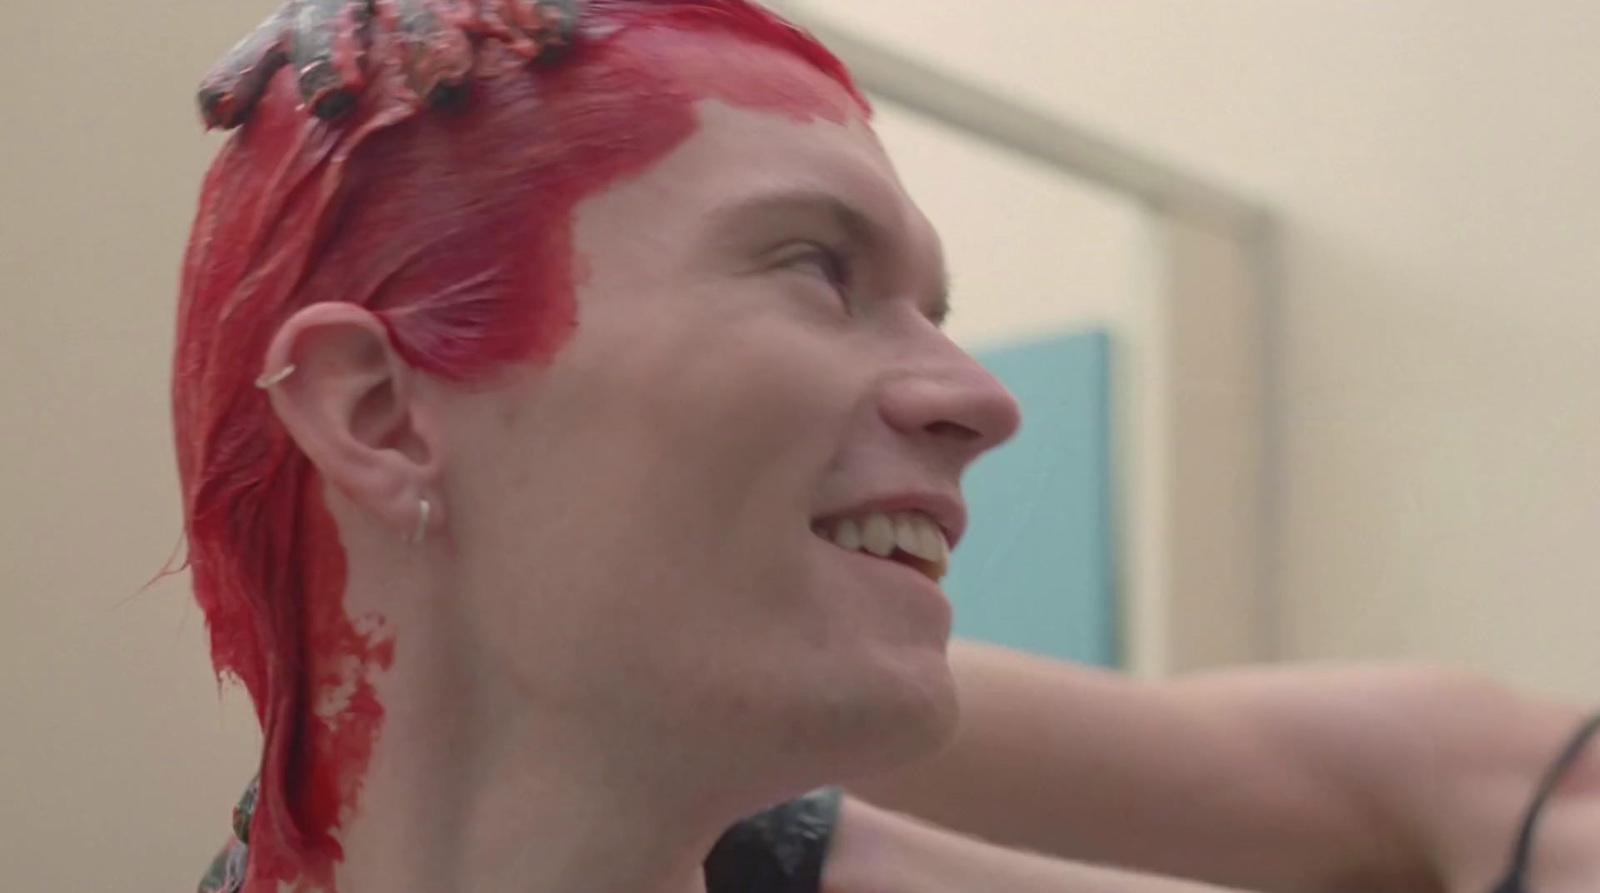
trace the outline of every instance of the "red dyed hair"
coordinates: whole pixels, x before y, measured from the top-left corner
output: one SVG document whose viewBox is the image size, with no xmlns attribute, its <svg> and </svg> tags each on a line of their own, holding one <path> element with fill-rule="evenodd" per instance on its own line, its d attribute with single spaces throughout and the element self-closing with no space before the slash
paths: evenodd
<svg viewBox="0 0 1600 893">
<path fill-rule="evenodd" d="M 645 30 L 716 31 L 796 55 L 836 80 L 861 101 L 841 64 L 810 37 L 746 0 L 591 0 L 578 39 L 567 58 L 548 70 L 527 70 L 485 45 L 483 54 L 507 62 L 503 73 L 476 81 L 463 110 L 417 112 L 394 71 L 377 71 L 353 115 L 333 125 L 314 121 L 300 109 L 289 73 L 282 71 L 245 126 L 224 147 L 208 172 L 183 269 L 173 384 L 175 433 L 194 592 L 207 620 L 216 670 L 242 680 L 254 703 L 265 739 L 258 813 L 251 839 L 294 857 L 302 854 L 307 836 L 287 802 L 295 784 L 292 755 L 305 718 L 304 626 L 313 573 L 311 552 L 331 547 L 313 472 L 253 384 L 271 337 L 289 316 L 313 302 L 346 301 L 370 308 L 384 321 L 397 352 L 421 371 L 450 380 L 480 380 L 513 362 L 549 356 L 576 325 L 570 218 L 577 203 L 622 176 L 649 168 L 694 132 L 696 99 L 663 74 L 649 41 L 629 39 Z"/>
</svg>

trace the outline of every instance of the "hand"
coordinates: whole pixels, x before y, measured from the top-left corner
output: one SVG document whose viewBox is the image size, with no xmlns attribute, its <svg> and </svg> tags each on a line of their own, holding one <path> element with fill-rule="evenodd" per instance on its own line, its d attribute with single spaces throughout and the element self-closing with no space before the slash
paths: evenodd
<svg viewBox="0 0 1600 893">
<path fill-rule="evenodd" d="M 374 52 L 392 52 L 418 102 L 431 106 L 447 105 L 460 97 L 474 68 L 476 45 L 486 39 L 498 40 L 525 60 L 551 61 L 575 37 L 580 0 L 286 0 L 280 8 L 229 51 L 204 78 L 197 98 L 207 128 L 234 128 L 244 122 L 280 67 L 292 65 L 304 103 L 316 116 L 330 120 L 350 111 L 365 84 L 368 69 L 387 60 L 368 58 Z"/>
</svg>

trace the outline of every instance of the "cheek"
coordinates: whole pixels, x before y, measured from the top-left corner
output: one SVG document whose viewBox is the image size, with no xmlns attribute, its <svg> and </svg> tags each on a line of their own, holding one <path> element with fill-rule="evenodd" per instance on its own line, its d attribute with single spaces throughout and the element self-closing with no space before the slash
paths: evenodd
<svg viewBox="0 0 1600 893">
<path fill-rule="evenodd" d="M 559 575 L 565 588 L 607 579 L 618 591 L 747 588 L 755 576 L 794 567 L 782 558 L 803 533 L 819 483 L 835 461 L 869 388 L 868 363 L 847 354 L 840 337 L 767 314 L 760 318 L 689 319 L 684 315 L 646 321 L 641 314 L 614 320 L 590 317 L 565 349 L 498 413 L 478 413 L 472 431 L 490 444 L 467 462 L 473 498 L 483 509 L 462 536 L 496 544 L 507 573 L 546 579 Z M 712 585 L 708 573 L 729 585 Z"/>
<path fill-rule="evenodd" d="M 668 385 L 671 393 L 661 394 L 663 405 L 675 406 L 674 418 L 697 426 L 696 439 L 731 459 L 741 456 L 770 464 L 831 453 L 863 398 L 865 377 L 833 338 L 796 326 L 794 331 L 731 330 L 713 343 L 698 343 L 682 354 L 688 359 L 675 373 Z"/>
</svg>

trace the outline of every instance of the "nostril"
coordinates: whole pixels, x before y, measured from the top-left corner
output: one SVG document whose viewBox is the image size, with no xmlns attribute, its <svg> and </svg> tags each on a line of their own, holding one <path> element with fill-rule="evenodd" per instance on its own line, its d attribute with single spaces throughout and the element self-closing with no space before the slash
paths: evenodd
<svg viewBox="0 0 1600 893">
<path fill-rule="evenodd" d="M 919 370 L 895 376 L 885 383 L 879 395 L 879 409 L 884 420 L 897 432 L 957 449 L 966 454 L 984 450 L 1005 442 L 1016 430 L 1018 411 L 1016 402 L 1000 382 L 969 358 L 964 358 L 962 368 Z"/>
<path fill-rule="evenodd" d="M 945 420 L 941 420 L 927 425 L 925 429 L 929 434 L 939 437 L 965 442 L 970 442 L 981 438 L 982 434 L 978 431 L 958 423 Z"/>
</svg>

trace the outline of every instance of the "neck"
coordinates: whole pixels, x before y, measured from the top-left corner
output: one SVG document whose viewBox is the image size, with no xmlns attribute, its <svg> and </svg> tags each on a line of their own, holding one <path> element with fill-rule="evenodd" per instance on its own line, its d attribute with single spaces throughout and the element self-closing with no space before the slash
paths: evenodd
<svg viewBox="0 0 1600 893">
<path fill-rule="evenodd" d="M 287 885 L 271 882 L 253 856 L 249 893 L 437 893 L 441 891 L 599 893 L 705 893 L 700 861 L 740 810 L 706 792 L 711 785 L 685 783 L 694 773 L 665 763 L 590 717 L 530 701 L 527 691 L 496 691 L 448 632 L 449 624 L 413 609 L 439 600 L 408 597 L 426 576 L 426 569 L 390 564 L 381 578 L 365 579 L 353 572 L 336 612 L 308 612 L 308 717 L 303 724 L 292 809 L 315 832 L 324 817 L 329 845 L 318 849 L 304 875 Z"/>
<path fill-rule="evenodd" d="M 640 891 L 644 893 L 704 893 L 699 864 L 718 834 L 717 821 L 691 822 L 629 779 L 604 771 L 604 764 L 564 745 L 563 737 L 544 727 L 538 737 L 481 737 L 483 727 L 455 711 L 392 710 L 365 784 L 360 807 L 341 834 L 345 858 L 334 874 L 338 893 L 435 893 L 444 889 L 496 893 Z"/>
</svg>

